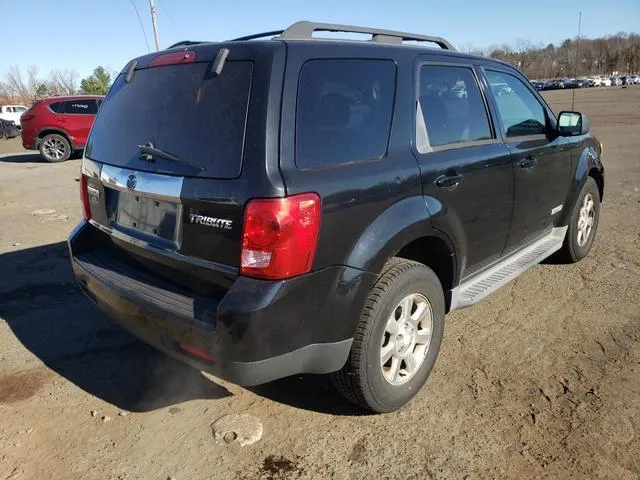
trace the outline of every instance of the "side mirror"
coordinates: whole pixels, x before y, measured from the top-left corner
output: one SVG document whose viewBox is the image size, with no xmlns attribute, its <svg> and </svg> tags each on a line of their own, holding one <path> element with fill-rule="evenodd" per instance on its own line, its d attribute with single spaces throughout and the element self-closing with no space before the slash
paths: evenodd
<svg viewBox="0 0 640 480">
<path fill-rule="evenodd" d="M 562 111 L 558 116 L 558 133 L 562 136 L 574 136 L 587 134 L 589 130 L 589 123 L 586 116 L 578 112 Z"/>
</svg>

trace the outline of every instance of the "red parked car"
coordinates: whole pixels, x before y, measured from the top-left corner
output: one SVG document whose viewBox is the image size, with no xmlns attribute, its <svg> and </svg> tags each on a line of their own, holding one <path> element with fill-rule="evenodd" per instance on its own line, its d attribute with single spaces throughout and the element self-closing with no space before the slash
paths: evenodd
<svg viewBox="0 0 640 480">
<path fill-rule="evenodd" d="M 22 142 L 25 149 L 39 150 L 43 158 L 50 162 L 61 162 L 67 160 L 75 153 L 82 152 L 99 107 L 103 100 L 104 96 L 69 96 L 67 97 L 55 97 L 39 100 L 21 116 L 22 130 Z"/>
</svg>

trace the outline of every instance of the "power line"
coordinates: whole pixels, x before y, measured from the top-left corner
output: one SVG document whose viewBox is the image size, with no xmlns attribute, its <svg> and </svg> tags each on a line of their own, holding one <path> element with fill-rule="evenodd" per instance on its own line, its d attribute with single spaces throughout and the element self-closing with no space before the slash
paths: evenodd
<svg viewBox="0 0 640 480">
<path fill-rule="evenodd" d="M 177 26 L 169 12 L 162 1 L 158 0 L 158 3 L 174 28 L 177 34 L 181 36 L 182 37 L 180 30 Z"/>
<path fill-rule="evenodd" d="M 147 50 L 150 54 L 150 49 L 143 23 L 139 14 L 139 12 L 136 5 L 135 6 L 134 0 L 129 0 L 132 5 L 134 9 L 140 24 L 147 48 Z"/>
</svg>

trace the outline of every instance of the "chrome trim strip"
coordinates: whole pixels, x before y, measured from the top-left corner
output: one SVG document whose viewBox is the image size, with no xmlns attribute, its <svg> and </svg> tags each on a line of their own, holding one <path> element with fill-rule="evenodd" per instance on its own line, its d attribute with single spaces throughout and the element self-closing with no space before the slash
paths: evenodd
<svg viewBox="0 0 640 480">
<path fill-rule="evenodd" d="M 104 186 L 118 190 L 133 193 L 139 193 L 143 196 L 153 198 L 171 201 L 179 203 L 183 185 L 184 177 L 165 175 L 128 169 L 104 164 L 101 171 L 100 180 Z M 129 181 L 133 178 L 134 182 Z"/>
</svg>

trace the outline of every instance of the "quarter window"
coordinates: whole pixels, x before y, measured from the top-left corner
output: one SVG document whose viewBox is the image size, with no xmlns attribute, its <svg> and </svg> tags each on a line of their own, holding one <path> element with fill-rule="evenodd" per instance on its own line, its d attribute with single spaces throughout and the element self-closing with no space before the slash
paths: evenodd
<svg viewBox="0 0 640 480">
<path fill-rule="evenodd" d="M 502 72 L 487 70 L 486 74 L 491 90 L 496 101 L 498 112 L 506 137 L 514 137 L 544 134 L 546 130 L 546 118 L 543 106 L 529 89 L 515 76 Z"/>
<path fill-rule="evenodd" d="M 492 135 L 485 105 L 474 75 L 470 68 L 453 66 L 423 65 L 420 70 L 418 107 L 417 112 L 417 145 L 420 152 L 425 153 L 432 147 L 491 139 Z"/>
<path fill-rule="evenodd" d="M 49 103 L 49 107 L 53 112 L 57 113 L 59 113 L 61 112 L 61 108 L 62 102 L 55 102 L 50 104 Z"/>
<path fill-rule="evenodd" d="M 395 94 L 396 67 L 394 62 L 385 60 L 361 60 L 339 59 L 335 60 L 315 60 L 307 62 L 301 70 L 299 81 L 296 120 L 296 163 L 299 168 L 314 168 L 380 158 L 386 154 L 390 132 Z"/>
</svg>

